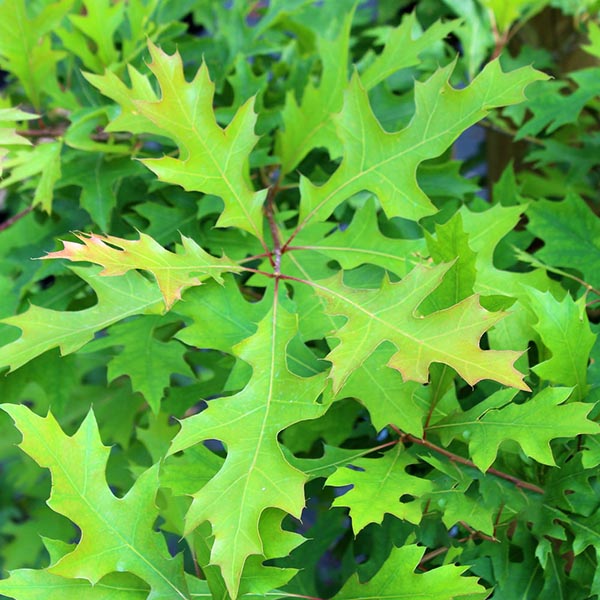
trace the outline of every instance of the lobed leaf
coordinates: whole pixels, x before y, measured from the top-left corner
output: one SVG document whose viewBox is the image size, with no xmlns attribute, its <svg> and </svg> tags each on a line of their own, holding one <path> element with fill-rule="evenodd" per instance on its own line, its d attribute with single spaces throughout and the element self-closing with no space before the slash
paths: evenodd
<svg viewBox="0 0 600 600">
<path fill-rule="evenodd" d="M 600 224 L 596 216 L 583 199 L 574 193 L 570 193 L 560 202 L 541 200 L 530 206 L 527 212 L 529 220 L 527 228 L 538 237 L 545 240 L 544 246 L 535 253 L 535 257 L 555 267 L 567 267 L 579 271 L 586 282 L 597 289 L 600 289 Z"/>
<path fill-rule="evenodd" d="M 169 451 L 170 455 L 195 445 L 207 439 L 219 439 L 228 448 L 225 463 L 217 475 L 193 495 L 193 500 L 186 518 L 186 530 L 191 531 L 206 520 L 210 521 L 215 540 L 211 552 L 211 563 L 219 565 L 231 597 L 236 597 L 244 564 L 251 555 L 263 555 L 264 540 L 259 536 L 258 523 L 265 509 L 278 508 L 299 518 L 304 502 L 303 486 L 308 477 L 288 463 L 282 454 L 277 438 L 279 432 L 294 423 L 316 418 L 325 412 L 327 405 L 316 401 L 325 387 L 325 373 L 304 379 L 288 371 L 284 361 L 287 347 L 297 330 L 296 318 L 275 302 L 273 307 L 260 322 L 256 332 L 233 348 L 236 355 L 252 366 L 252 377 L 244 389 L 236 395 L 212 400 L 207 410 L 182 421 L 182 428 L 173 441 Z"/>
<path fill-rule="evenodd" d="M 22 84 L 26 95 L 36 108 L 40 107 L 43 93 L 48 93 L 65 98 L 58 85 L 56 74 L 57 64 L 65 55 L 64 51 L 53 50 L 49 34 L 60 22 L 72 7 L 74 0 L 59 0 L 55 2 L 46 2 L 36 16 L 31 19 L 28 13 L 26 0 L 4 0 L 0 4 L 0 67 L 14 75 Z"/>
<path fill-rule="evenodd" d="M 20 337 L 14 341 L 0 347 L 0 366 L 7 366 L 14 370 L 50 349 L 58 347 L 63 355 L 76 351 L 92 339 L 95 333 L 113 323 L 137 314 L 156 314 L 162 310 L 161 294 L 158 289 L 138 273 L 130 272 L 121 277 L 108 279 L 100 276 L 98 268 L 75 268 L 71 269 L 92 287 L 97 296 L 97 305 L 80 311 L 57 311 L 33 305 L 24 313 L 3 319 L 2 323 L 16 327 L 22 331 Z"/>
<path fill-rule="evenodd" d="M 335 391 L 339 390 L 353 371 L 360 366 L 383 341 L 393 342 L 397 350 L 386 364 L 399 371 L 405 381 L 427 382 L 430 363 L 437 362 L 449 365 L 471 385 L 483 379 L 489 379 L 524 390 L 529 389 L 513 365 L 520 353 L 508 351 L 482 350 L 479 346 L 480 337 L 505 315 L 498 313 L 491 313 L 482 308 L 477 297 L 472 296 L 451 307 L 424 316 L 416 313 L 419 306 L 439 285 L 451 265 L 447 264 L 430 268 L 418 265 L 399 283 L 391 283 L 386 277 L 380 290 L 358 290 L 345 286 L 339 276 L 314 284 L 316 293 L 327 302 L 326 312 L 331 315 L 343 315 L 348 321 L 339 329 L 331 334 L 341 342 L 328 354 L 327 359 L 333 363 L 331 374 Z"/>
<path fill-rule="evenodd" d="M 171 375 L 176 373 L 190 376 L 192 373 L 189 365 L 184 361 L 185 347 L 176 341 L 161 342 L 155 335 L 157 328 L 164 324 L 164 320 L 158 315 L 149 315 L 129 321 L 118 323 L 109 329 L 108 335 L 95 340 L 87 346 L 86 351 L 93 352 L 107 347 L 122 346 L 121 351 L 112 358 L 108 364 L 107 380 L 110 382 L 125 374 L 130 378 L 133 391 L 143 395 L 154 413 L 158 413 L 165 389 L 169 386 Z"/>
<path fill-rule="evenodd" d="M 118 276 L 136 269 L 148 271 L 154 276 L 163 296 L 166 308 L 170 309 L 174 302 L 180 299 L 183 290 L 193 286 L 201 285 L 204 280 L 210 277 L 221 283 L 222 272 L 240 271 L 241 267 L 225 257 L 217 258 L 209 254 L 190 238 L 182 236 L 182 247 L 175 253 L 169 252 L 148 235 L 140 233 L 138 240 L 128 240 L 108 235 L 102 236 L 93 234 L 80 234 L 76 236 L 82 243 L 63 241 L 63 250 L 49 253 L 45 259 L 64 258 L 73 261 L 86 261 L 98 264 L 105 268 L 99 274 L 105 276 Z"/>
<path fill-rule="evenodd" d="M 421 521 L 422 513 L 420 498 L 433 490 L 431 481 L 407 473 L 406 468 L 419 462 L 405 452 L 401 444 L 397 444 L 395 448 L 378 458 L 356 460 L 349 466 L 337 470 L 327 480 L 327 485 L 340 487 L 351 485 L 352 489 L 334 500 L 333 506 L 349 506 L 353 530 L 356 535 L 370 523 L 381 523 L 386 513 L 416 524 Z M 405 495 L 412 498 L 406 501 L 401 498 Z"/>
<path fill-rule="evenodd" d="M 582 400 L 587 394 L 587 372 L 589 357 L 597 337 L 591 333 L 585 309 L 585 296 L 575 302 L 568 293 L 561 302 L 557 301 L 550 292 L 543 293 L 533 288 L 528 288 L 529 305 L 539 321 L 532 328 L 539 333 L 542 342 L 551 354 L 549 358 L 540 347 L 540 363 L 533 367 L 533 371 L 541 378 L 552 383 L 574 387 L 573 399 Z"/>
<path fill-rule="evenodd" d="M 48 504 L 53 510 L 72 520 L 81 529 L 81 539 L 74 550 L 47 569 L 48 573 L 70 579 L 86 579 L 94 585 L 104 576 L 115 571 L 127 571 L 147 582 L 151 586 L 150 600 L 182 598 L 189 599 L 181 556 L 174 559 L 169 556 L 164 539 L 153 528 L 158 511 L 154 503 L 159 484 L 157 465 L 142 474 L 123 499 L 113 496 L 105 479 L 105 471 L 110 449 L 102 445 L 93 412 L 89 413 L 76 434 L 70 437 L 65 434 L 51 414 L 44 418 L 38 416 L 25 406 L 3 404 L 2 409 L 10 415 L 23 437 L 20 447 L 41 466 L 50 470 L 52 478 L 52 491 Z"/>
<path fill-rule="evenodd" d="M 365 583 L 360 582 L 357 575 L 348 580 L 339 593 L 334 596 L 334 600 L 379 600 L 383 598 L 391 600 L 411 600 L 415 598 L 426 600 L 454 600 L 458 598 L 474 600 L 478 599 L 482 600 L 488 596 L 488 591 L 480 586 L 475 577 L 460 577 L 469 567 L 463 566 L 447 565 L 429 570 L 423 574 L 414 573 L 426 549 L 415 545 L 407 545 L 400 548 L 394 548 L 388 559 L 372 579 Z"/>
<path fill-rule="evenodd" d="M 71 579 L 52 574 L 46 570 L 20 569 L 11 572 L 8 578 L 0 581 L 0 593 L 11 596 L 17 600 L 147 600 L 149 588 L 135 576 L 121 573 L 108 575 L 94 585 L 84 579 Z"/>
<path fill-rule="evenodd" d="M 434 213 L 436 209 L 416 182 L 417 167 L 424 161 L 441 155 L 463 131 L 483 118 L 495 107 L 518 103 L 524 100 L 524 88 L 533 81 L 547 79 L 545 75 L 526 67 L 509 73 L 503 73 L 497 60 L 489 63 L 468 87 L 458 91 L 448 83 L 454 65 L 440 69 L 424 83 L 415 83 L 415 109 L 413 118 L 407 127 L 400 132 L 390 133 L 384 131 L 372 111 L 367 93 L 358 75 L 354 75 L 345 93 L 343 109 L 334 119 L 344 150 L 341 164 L 325 184 L 317 186 L 304 176 L 300 181 L 302 199 L 300 209 L 300 229 L 313 220 L 325 221 L 342 201 L 363 190 L 375 193 L 389 218 L 397 216 L 415 220 Z M 448 114 L 458 115 L 453 120 L 448 119 Z"/>
<path fill-rule="evenodd" d="M 452 415 L 430 427 L 430 431 L 438 433 L 446 446 L 455 437 L 468 443 L 470 456 L 480 470 L 485 471 L 491 466 L 496 457 L 501 443 L 508 439 L 519 443 L 525 454 L 540 463 L 548 465 L 556 465 L 550 446 L 551 440 L 561 437 L 569 437 L 586 433 L 593 434 L 599 432 L 600 426 L 588 418 L 591 409 L 591 405 L 578 402 L 564 403 L 573 391 L 569 388 L 546 388 L 522 404 L 510 403 L 515 394 L 514 390 L 500 390 L 470 410 Z"/>
<path fill-rule="evenodd" d="M 236 226 L 247 231 L 262 239 L 262 206 L 267 190 L 255 192 L 250 183 L 248 161 L 250 154 L 258 139 L 254 132 L 256 119 L 252 100 L 247 101 L 238 111 L 225 130 L 216 123 L 213 106 L 214 85 L 210 80 L 206 64 L 201 66 L 192 82 L 186 82 L 179 53 L 169 56 L 149 40 L 148 44 L 152 60 L 148 65 L 158 81 L 161 97 L 155 98 L 148 82 L 136 76 L 135 87 L 130 91 L 110 76 L 104 79 L 88 77 L 91 82 L 99 85 L 100 90 L 123 100 L 129 117 L 125 124 L 121 122 L 120 127 L 128 126 L 131 116 L 138 112 L 146 121 L 133 120 L 134 125 L 147 132 L 144 122 L 148 121 L 163 134 L 171 138 L 179 147 L 180 158 L 165 157 L 157 159 L 142 159 L 143 163 L 163 181 L 180 186 L 189 191 L 196 191 L 223 197 L 225 208 L 218 221 L 220 227 Z M 142 96 L 130 97 L 139 90 Z"/>
</svg>

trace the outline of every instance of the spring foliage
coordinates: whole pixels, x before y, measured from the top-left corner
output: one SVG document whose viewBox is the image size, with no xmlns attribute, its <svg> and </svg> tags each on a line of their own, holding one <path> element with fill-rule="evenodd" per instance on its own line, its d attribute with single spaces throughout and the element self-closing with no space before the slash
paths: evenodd
<svg viewBox="0 0 600 600">
<path fill-rule="evenodd" d="M 394 1 L 362 6 L 350 1 L 256 3 L 204 1 L 4 0 L 0 5 L 0 66 L 8 75 L 0 100 L 0 170 L 6 217 L 0 228 L 0 368 L 4 369 L 1 411 L 0 594 L 16 599 L 335 598 L 551 598 L 588 599 L 600 594 L 600 537 L 595 474 L 600 461 L 596 330 L 600 256 L 593 190 L 597 188 L 599 66 L 562 74 L 546 50 L 523 45 L 518 55 L 499 51 L 548 2 L 419 2 L 414 12 L 399 11 Z M 477 123 L 525 140 L 529 149 L 519 171 L 508 164 L 487 201 L 468 164 L 452 154 Z M 589 59 L 600 56 L 593 2 L 583 2 L 574 16 L 568 2 L 558 3 L 565 20 L 589 27 Z"/>
</svg>

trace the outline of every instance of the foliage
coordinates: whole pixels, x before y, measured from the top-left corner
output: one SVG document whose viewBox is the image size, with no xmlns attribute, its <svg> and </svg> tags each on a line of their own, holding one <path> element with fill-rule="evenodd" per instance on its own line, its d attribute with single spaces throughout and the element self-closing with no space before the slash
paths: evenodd
<svg viewBox="0 0 600 600">
<path fill-rule="evenodd" d="M 0 366 L 3 370 L 0 457 L 0 594 L 14 599 L 371 598 L 564 598 L 582 600 L 600 597 L 600 532 L 597 467 L 600 463 L 598 320 L 600 257 L 598 210 L 600 35 L 598 2 L 456 0 L 407 2 L 154 0 L 0 0 L 0 64 L 6 80 L 0 96 Z M 584 56 L 576 67 L 555 59 L 563 49 L 534 44 L 538 20 L 550 14 L 571 30 Z M 488 143 L 521 141 L 513 161 L 488 161 L 472 140 L 475 132 L 488 131 Z"/>
</svg>

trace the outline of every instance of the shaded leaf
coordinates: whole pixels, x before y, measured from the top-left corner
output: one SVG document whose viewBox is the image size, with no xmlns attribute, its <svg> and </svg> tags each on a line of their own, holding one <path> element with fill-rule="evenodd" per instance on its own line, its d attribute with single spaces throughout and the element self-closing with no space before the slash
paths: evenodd
<svg viewBox="0 0 600 600">
<path fill-rule="evenodd" d="M 133 320 L 116 324 L 109 329 L 108 335 L 95 340 L 87 346 L 86 351 L 93 352 L 107 347 L 122 346 L 122 351 L 112 358 L 108 365 L 108 382 L 126 374 L 131 380 L 132 390 L 142 393 L 154 413 L 158 413 L 165 388 L 169 385 L 171 375 L 175 373 L 192 376 L 191 369 L 184 359 L 185 347 L 176 341 L 162 341 L 156 338 L 156 329 L 164 324 L 164 320 L 158 315 L 150 315 Z"/>
<path fill-rule="evenodd" d="M 133 315 L 142 314 L 155 314 L 161 312 L 163 304 L 159 289 L 138 273 L 131 271 L 120 277 L 108 278 L 99 275 L 100 268 L 76 268 L 71 269 L 92 287 L 97 296 L 97 304 L 81 311 L 61 312 L 33 305 L 24 313 L 3 319 L 2 322 L 20 329 L 22 333 L 18 339 L 0 348 L 0 365 L 16 369 L 49 349 L 59 347 L 63 355 L 73 352 L 91 340 L 96 332 L 111 324 Z"/>
<path fill-rule="evenodd" d="M 394 600 L 421 598 L 427 600 L 484 599 L 489 593 L 478 584 L 476 577 L 461 577 L 468 568 L 449 565 L 432 569 L 423 574 L 415 574 L 414 572 L 426 549 L 412 544 L 399 548 L 394 548 L 388 559 L 372 579 L 365 583 L 361 583 L 356 575 L 346 582 L 341 591 L 334 596 L 334 600 L 379 600 L 383 598 Z"/>
<path fill-rule="evenodd" d="M 557 301 L 550 292 L 543 293 L 530 287 L 528 291 L 530 305 L 538 320 L 533 327 L 540 335 L 541 340 L 552 356 L 540 356 L 540 363 L 533 367 L 533 371 L 541 378 L 552 383 L 575 387 L 573 394 L 574 400 L 582 400 L 587 394 L 587 372 L 589 356 L 596 339 L 590 330 L 585 304 L 585 296 L 575 302 L 568 293 L 561 302 Z"/>
<path fill-rule="evenodd" d="M 419 254 L 425 247 L 423 239 L 395 239 L 384 236 L 378 227 L 375 203 L 374 199 L 369 199 L 355 214 L 351 223 L 345 230 L 339 228 L 313 246 L 302 244 L 299 235 L 296 242 L 303 248 L 317 250 L 339 262 L 343 269 L 352 269 L 365 263 L 377 265 L 403 276 L 419 261 Z"/>
<path fill-rule="evenodd" d="M 541 200 L 531 205 L 527 211 L 529 219 L 527 229 L 545 241 L 544 246 L 535 253 L 535 257 L 553 266 L 566 267 L 580 271 L 585 281 L 597 289 L 600 289 L 600 224 L 597 217 L 582 198 L 571 192 L 560 202 Z"/>
<path fill-rule="evenodd" d="M 420 522 L 422 515 L 420 498 L 432 490 L 431 481 L 406 473 L 406 468 L 419 462 L 405 451 L 401 444 L 397 444 L 395 448 L 390 450 L 379 458 L 361 459 L 352 462 L 351 466 L 339 469 L 327 479 L 327 486 L 343 486 L 352 485 L 352 489 L 334 500 L 333 506 L 346 506 L 350 508 L 353 529 L 356 534 L 370 523 L 381 523 L 386 513 L 416 524 Z"/>
</svg>

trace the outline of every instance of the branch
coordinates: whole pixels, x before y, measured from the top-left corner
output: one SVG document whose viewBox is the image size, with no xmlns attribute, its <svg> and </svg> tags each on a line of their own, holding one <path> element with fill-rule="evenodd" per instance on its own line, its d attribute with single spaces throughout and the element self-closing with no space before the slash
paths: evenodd
<svg viewBox="0 0 600 600">
<path fill-rule="evenodd" d="M 419 563 L 417 568 L 422 571 L 427 571 L 425 564 L 441 554 L 443 554 L 449 550 L 449 547 L 443 546 L 425 554 Z"/>
<path fill-rule="evenodd" d="M 517 135 L 518 131 L 507 126 L 501 126 L 486 119 L 484 119 L 476 124 L 482 126 L 490 130 L 507 136 L 513 138 Z M 523 140 L 539 146 L 545 146 L 544 141 L 538 138 L 531 136 L 523 136 L 519 141 Z"/>
<path fill-rule="evenodd" d="M 29 206 L 29 207 L 9 218 L 0 224 L 0 232 L 7 229 L 28 214 L 33 211 L 33 206 Z"/>
<path fill-rule="evenodd" d="M 49 128 L 47 129 L 32 129 L 18 130 L 17 133 L 24 137 L 38 138 L 36 137 L 46 137 L 57 138 L 63 136 L 66 131 L 66 128 Z"/>
<path fill-rule="evenodd" d="M 64 126 L 64 127 L 32 129 L 17 130 L 17 133 L 22 136 L 28 138 L 60 138 L 67 132 L 68 127 Z M 102 130 L 90 134 L 89 138 L 95 141 L 107 141 L 112 138 L 116 140 L 125 140 L 130 139 L 133 135 L 126 133 L 117 134 L 113 133 L 108 133 Z"/>
<path fill-rule="evenodd" d="M 425 447 L 446 457 L 453 462 L 458 463 L 472 468 L 479 469 L 473 462 L 432 443 L 429 441 L 403 432 L 391 424 L 392 429 L 397 432 L 400 437 L 400 441 L 414 443 Z M 520 479 L 514 476 L 498 470 L 494 468 L 490 468 L 484 473 L 489 474 L 513 483 L 516 487 L 530 491 L 541 495 L 545 494 L 545 490 L 538 486 Z"/>
</svg>

